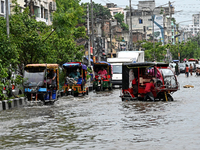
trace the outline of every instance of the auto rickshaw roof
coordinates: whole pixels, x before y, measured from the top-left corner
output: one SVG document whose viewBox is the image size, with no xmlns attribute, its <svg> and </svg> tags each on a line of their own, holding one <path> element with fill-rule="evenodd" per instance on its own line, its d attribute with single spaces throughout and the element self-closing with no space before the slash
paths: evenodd
<svg viewBox="0 0 200 150">
<path fill-rule="evenodd" d="M 58 69 L 59 67 L 59 65 L 57 64 L 28 64 L 27 63 L 26 68 L 37 67 L 47 67 L 49 69 Z"/>
<path fill-rule="evenodd" d="M 152 66 L 163 67 L 168 67 L 169 64 L 168 63 L 158 62 L 142 62 L 140 63 L 123 63 L 123 67 L 125 65 L 131 67 L 139 67 L 140 68 Z"/>
<path fill-rule="evenodd" d="M 105 61 L 100 61 L 93 64 L 96 65 L 101 65 L 102 64 L 111 65 L 111 64 Z"/>
<path fill-rule="evenodd" d="M 63 67 L 68 67 L 66 68 L 75 67 L 80 67 L 80 65 L 83 69 L 87 70 L 87 66 L 83 64 L 80 62 L 69 62 L 64 64 L 63 63 Z"/>
</svg>

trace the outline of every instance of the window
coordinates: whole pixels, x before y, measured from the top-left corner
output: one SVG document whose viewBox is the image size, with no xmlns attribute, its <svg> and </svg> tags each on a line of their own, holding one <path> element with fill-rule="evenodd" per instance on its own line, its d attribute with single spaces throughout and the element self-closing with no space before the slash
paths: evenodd
<svg viewBox="0 0 200 150">
<path fill-rule="evenodd" d="M 113 12 L 113 15 L 115 15 L 119 12 Z"/>
<path fill-rule="evenodd" d="M 139 19 L 139 24 L 143 24 L 143 20 L 141 19 Z"/>
<path fill-rule="evenodd" d="M 43 16 L 43 7 L 41 7 L 41 18 L 45 18 Z"/>
<path fill-rule="evenodd" d="M 1 1 L 1 13 L 4 13 L 4 1 Z"/>
</svg>

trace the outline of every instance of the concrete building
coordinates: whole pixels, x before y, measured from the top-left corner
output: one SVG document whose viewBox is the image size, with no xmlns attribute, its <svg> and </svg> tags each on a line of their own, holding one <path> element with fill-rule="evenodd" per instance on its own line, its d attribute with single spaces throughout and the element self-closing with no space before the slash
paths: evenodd
<svg viewBox="0 0 200 150">
<path fill-rule="evenodd" d="M 193 25 L 200 25 L 200 14 L 194 14 L 192 15 L 193 21 Z"/>
<path fill-rule="evenodd" d="M 200 30 L 200 25 L 188 24 L 190 25 L 182 26 L 182 27 L 185 33 L 186 32 L 191 32 L 193 36 L 196 36 Z"/>
<path fill-rule="evenodd" d="M 27 7 L 34 8 L 30 10 L 32 15 L 35 15 L 35 19 L 38 21 L 40 21 L 44 22 L 48 25 L 51 25 L 52 23 L 52 14 L 56 9 L 56 4 L 55 0 L 37 0 L 33 1 L 31 0 L 27 0 Z M 5 0 L 1 0 L 0 7 L 0 16 L 5 16 Z M 24 0 L 17 0 L 17 2 L 22 11 L 25 7 L 25 3 Z M 9 14 L 12 14 L 12 9 L 14 8 L 14 4 L 13 3 L 9 3 Z"/>
<path fill-rule="evenodd" d="M 147 35 L 147 40 L 153 39 L 152 38 L 153 27 L 152 16 L 158 15 L 162 15 L 163 17 L 163 26 L 164 38 L 165 44 L 169 42 L 167 41 L 171 41 L 171 23 L 170 16 L 171 18 L 173 13 L 174 15 L 174 7 L 170 5 L 170 7 L 156 7 L 155 5 L 155 1 L 139 1 L 138 8 L 139 9 L 132 10 L 131 16 L 129 10 L 127 11 L 126 16 L 126 21 L 130 29 L 130 15 L 132 19 L 132 30 L 141 32 Z M 168 19 L 165 17 L 169 15 L 170 15 L 169 19 Z M 154 25 L 155 27 L 155 24 Z M 144 30 L 145 29 L 147 30 Z"/>
</svg>

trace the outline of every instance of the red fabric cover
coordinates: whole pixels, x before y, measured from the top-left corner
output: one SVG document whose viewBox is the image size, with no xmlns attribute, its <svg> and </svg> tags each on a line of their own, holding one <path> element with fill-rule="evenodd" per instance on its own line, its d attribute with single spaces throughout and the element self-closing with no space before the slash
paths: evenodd
<svg viewBox="0 0 200 150">
<path fill-rule="evenodd" d="M 146 85 L 145 89 L 145 93 L 152 92 L 152 91 L 155 87 L 153 83 L 148 83 L 144 84 Z"/>
</svg>

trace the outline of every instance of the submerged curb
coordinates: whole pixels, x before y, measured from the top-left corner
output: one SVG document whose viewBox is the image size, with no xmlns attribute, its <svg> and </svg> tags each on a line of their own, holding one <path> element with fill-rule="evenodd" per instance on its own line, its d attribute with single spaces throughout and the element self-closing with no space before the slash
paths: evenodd
<svg viewBox="0 0 200 150">
<path fill-rule="evenodd" d="M 18 107 L 22 107 L 26 105 L 26 98 L 25 97 L 22 97 L 18 98 L 7 100 L 0 101 L 0 111 L 5 110 L 6 110 Z"/>
</svg>

